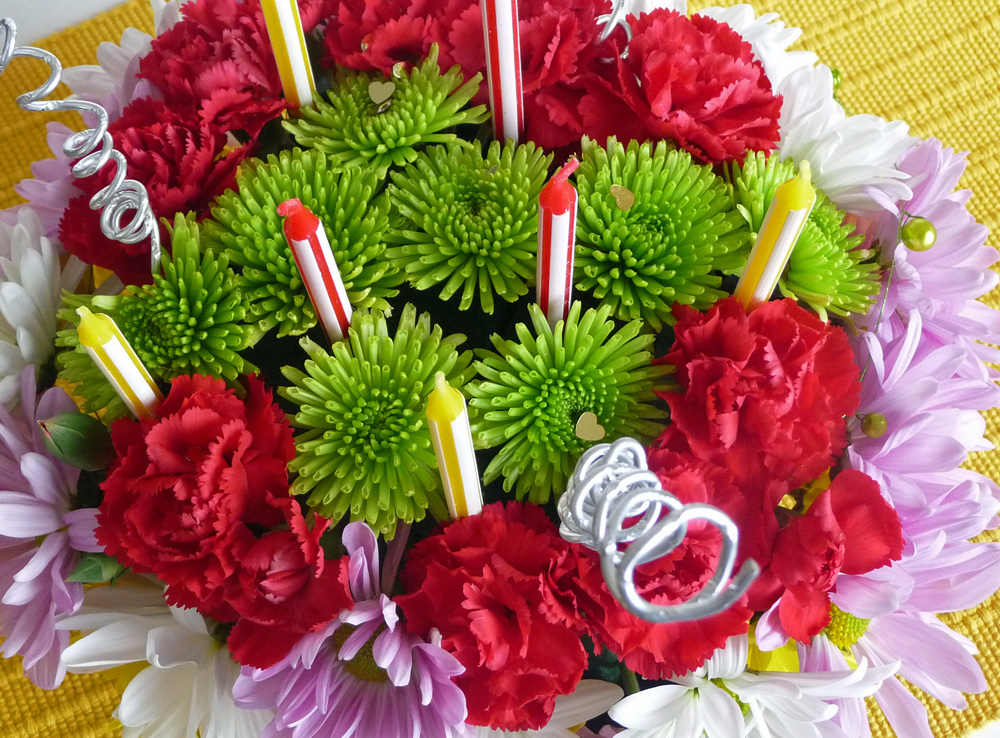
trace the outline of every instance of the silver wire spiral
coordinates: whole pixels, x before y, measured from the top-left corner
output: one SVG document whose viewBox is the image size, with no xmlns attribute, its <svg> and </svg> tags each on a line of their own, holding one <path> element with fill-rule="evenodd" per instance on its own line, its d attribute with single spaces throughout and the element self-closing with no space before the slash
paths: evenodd
<svg viewBox="0 0 1000 738">
<path fill-rule="evenodd" d="M 101 215 L 101 230 L 108 238 L 124 243 L 137 243 L 149 237 L 151 241 L 151 268 L 154 274 L 158 271 L 161 252 L 157 222 L 151 208 L 147 191 L 142 183 L 127 178 L 127 164 L 123 155 L 114 149 L 112 137 L 108 131 L 109 119 L 107 111 L 98 104 L 82 100 L 45 100 L 61 82 L 62 66 L 58 59 L 48 51 L 29 46 L 15 46 L 16 26 L 10 18 L 2 18 L 0 22 L 0 75 L 14 57 L 28 57 L 44 61 L 50 68 L 50 75 L 44 84 L 35 90 L 18 96 L 17 101 L 23 110 L 40 112 L 69 111 L 93 114 L 97 119 L 97 127 L 72 134 L 66 141 L 63 148 L 65 154 L 76 161 L 71 170 L 76 178 L 83 178 L 95 175 L 112 159 L 116 167 L 114 176 L 110 184 L 99 191 L 90 201 L 90 207 L 95 210 L 103 209 Z"/>
<path fill-rule="evenodd" d="M 747 559 L 736 575 L 732 576 L 737 554 L 739 532 L 732 520 L 717 508 L 703 504 L 683 504 L 675 496 L 664 490 L 655 474 L 648 470 L 645 449 L 633 438 L 622 438 L 612 443 L 595 445 L 582 456 L 558 504 L 561 521 L 560 533 L 564 539 L 588 546 L 600 553 L 603 575 L 612 594 L 633 614 L 651 622 L 681 622 L 709 617 L 730 607 L 743 595 L 761 570 L 755 561 Z M 672 605 L 660 605 L 649 602 L 638 591 L 634 580 L 636 568 L 670 553 L 684 541 L 689 523 L 704 521 L 720 530 L 722 543 L 718 564 L 710 579 L 699 592 L 687 601 Z"/>
<path fill-rule="evenodd" d="M 610 14 L 598 16 L 597 21 L 606 23 L 598 39 L 599 44 L 604 42 L 618 26 L 623 27 L 627 38 L 630 42 L 633 36 L 633 32 L 624 16 L 625 8 L 625 0 L 612 0 L 612 10 Z M 622 53 L 622 58 L 626 58 L 627 50 Z"/>
</svg>

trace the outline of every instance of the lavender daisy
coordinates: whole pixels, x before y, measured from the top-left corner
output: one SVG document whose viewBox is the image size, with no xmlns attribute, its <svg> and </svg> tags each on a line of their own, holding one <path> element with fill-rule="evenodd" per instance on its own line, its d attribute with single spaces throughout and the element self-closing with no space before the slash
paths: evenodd
<svg viewBox="0 0 1000 738">
<path fill-rule="evenodd" d="M 264 733 L 267 738 L 346 738 L 356 736 L 457 738 L 467 735 L 465 698 L 451 679 L 464 671 L 459 662 L 441 648 L 439 634 L 428 643 L 404 630 L 395 603 L 380 590 L 378 553 L 375 535 L 366 524 L 358 522 L 347 525 L 342 539 L 349 555 L 349 581 L 355 605 L 323 628 L 304 637 L 284 660 L 266 670 L 244 669 L 233 690 L 238 705 L 247 708 L 277 710 L 277 716 Z"/>
<path fill-rule="evenodd" d="M 62 389 L 50 389 L 36 402 L 33 366 L 28 366 L 21 376 L 21 405 L 13 414 L 0 405 L 0 472 L 5 482 L 0 496 L 0 635 L 3 639 L 3 655 L 8 658 L 16 654 L 23 656 L 26 674 L 38 686 L 54 690 L 65 677 L 65 667 L 60 664 L 60 654 L 69 644 L 69 632 L 55 630 L 57 620 L 78 610 L 83 600 L 83 585 L 65 582 L 79 559 L 78 551 L 100 551 L 93 536 L 93 511 L 72 511 L 71 499 L 75 492 L 79 471 L 56 460 L 46 450 L 36 419 L 45 419 L 62 412 L 76 411 L 76 405 Z"/>
</svg>

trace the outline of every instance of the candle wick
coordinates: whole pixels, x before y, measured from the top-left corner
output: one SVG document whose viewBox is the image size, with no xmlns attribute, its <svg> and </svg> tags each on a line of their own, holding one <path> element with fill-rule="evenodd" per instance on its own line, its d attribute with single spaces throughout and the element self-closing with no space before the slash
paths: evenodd
<svg viewBox="0 0 1000 738">
<path fill-rule="evenodd" d="M 802 180 L 807 184 L 811 183 L 811 166 L 808 160 L 802 160 L 799 165 L 799 174 Z"/>
<path fill-rule="evenodd" d="M 440 371 L 435 374 L 435 388 L 440 392 L 446 392 L 448 389 L 448 385 L 445 373 Z"/>
<path fill-rule="evenodd" d="M 277 206 L 277 213 L 281 216 L 285 217 L 297 214 L 303 211 L 304 207 L 300 200 L 297 198 L 293 198 L 283 202 Z"/>
<path fill-rule="evenodd" d="M 573 155 L 553 177 L 554 180 L 561 183 L 566 182 L 571 174 L 577 169 L 581 162 Z"/>
</svg>

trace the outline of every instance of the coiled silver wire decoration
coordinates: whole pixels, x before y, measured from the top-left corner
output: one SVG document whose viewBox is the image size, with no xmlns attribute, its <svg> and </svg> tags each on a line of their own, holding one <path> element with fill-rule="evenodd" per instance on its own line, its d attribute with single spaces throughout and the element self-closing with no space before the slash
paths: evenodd
<svg viewBox="0 0 1000 738">
<path fill-rule="evenodd" d="M 71 170 L 76 178 L 83 178 L 95 175 L 112 159 L 116 166 L 115 174 L 110 184 L 99 191 L 90 201 L 90 207 L 95 210 L 101 209 L 101 230 L 109 238 L 127 244 L 137 243 L 149 237 L 151 241 L 151 269 L 154 274 L 158 271 L 161 253 L 158 226 L 150 205 L 148 194 L 142 183 L 127 178 L 127 164 L 123 155 L 114 149 L 111 135 L 108 131 L 109 119 L 107 111 L 98 104 L 82 100 L 45 100 L 61 82 L 62 65 L 51 52 L 29 46 L 15 46 L 16 26 L 10 18 L 2 18 L 0 22 L 0 75 L 14 57 L 28 57 L 44 61 L 51 69 L 47 82 L 35 90 L 18 96 L 17 101 L 23 110 L 40 112 L 69 111 L 93 114 L 97 119 L 97 127 L 72 134 L 66 141 L 63 148 L 65 154 L 76 161 Z"/>
<path fill-rule="evenodd" d="M 589 546 L 600 554 L 603 574 L 611 593 L 633 614 L 651 622 L 679 622 L 705 618 L 727 609 L 741 597 L 760 572 L 759 564 L 748 559 L 733 577 L 739 532 L 732 520 L 717 508 L 703 504 L 684 504 L 663 488 L 655 474 L 648 470 L 645 451 L 636 439 L 622 438 L 610 444 L 595 445 L 582 456 L 558 504 L 561 521 L 560 533 L 564 539 Z M 660 605 L 649 602 L 637 590 L 634 579 L 636 568 L 668 554 L 684 541 L 689 523 L 700 520 L 715 526 L 721 534 L 722 546 L 717 567 L 711 578 L 697 594 L 685 602 L 673 605 Z"/>
<path fill-rule="evenodd" d="M 612 8 L 611 13 L 599 16 L 596 19 L 598 23 L 604 22 L 605 26 L 598 38 L 598 44 L 603 43 L 618 26 L 623 28 L 629 41 L 633 38 L 633 33 L 631 28 L 624 17 L 625 9 L 625 0 L 612 0 Z M 627 51 L 622 54 L 623 59 Z"/>
</svg>

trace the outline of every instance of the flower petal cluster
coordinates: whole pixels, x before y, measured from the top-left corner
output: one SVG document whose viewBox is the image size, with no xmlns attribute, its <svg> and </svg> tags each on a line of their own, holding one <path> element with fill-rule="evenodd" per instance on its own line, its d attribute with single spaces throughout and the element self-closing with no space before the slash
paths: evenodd
<svg viewBox="0 0 1000 738">
<path fill-rule="evenodd" d="M 902 203 L 886 200 L 865 226 L 871 238 L 880 245 L 886 259 L 892 261 L 892 274 L 885 287 L 885 313 L 897 312 L 903 318 L 912 309 L 920 312 L 928 339 L 940 344 L 959 344 L 968 350 L 968 357 L 960 372 L 969 377 L 984 377 L 983 362 L 998 362 L 1000 355 L 996 349 L 983 343 L 1000 343 L 1000 312 L 977 301 L 997 286 L 998 276 L 990 267 L 998 258 L 998 251 L 985 243 L 989 229 L 976 221 L 966 207 L 972 192 L 955 189 L 967 165 L 964 154 L 958 154 L 935 139 L 927 139 L 908 150 L 900 159 L 899 170 L 912 176 L 913 196 Z M 920 217 L 930 220 L 937 234 L 935 245 L 922 253 L 908 249 L 900 240 L 901 206 L 907 214 L 903 220 Z M 877 314 L 873 310 L 866 322 L 871 328 L 877 325 Z"/>
<path fill-rule="evenodd" d="M 775 735 L 833 738 L 829 722 L 838 709 L 825 700 L 841 697 L 862 697 L 872 694 L 894 671 L 898 664 L 874 666 L 862 659 L 856 669 L 843 668 L 826 674 L 800 674 L 784 672 L 754 672 L 747 668 L 748 638 L 736 635 L 704 665 L 691 673 L 677 676 L 672 684 L 649 688 L 627 697 L 610 710 L 611 717 L 627 728 L 619 736 L 627 738 L 725 738 L 735 735 L 759 738 Z"/>
<path fill-rule="evenodd" d="M 237 167 L 247 153 L 245 146 L 230 150 L 226 134 L 209 123 L 192 118 L 158 100 L 140 99 L 129 105 L 121 117 L 108 128 L 116 147 L 128 160 L 128 176 L 146 186 L 153 213 L 206 213 L 213 197 L 233 186 Z M 112 180 L 114 167 L 106 167 L 93 177 L 77 180 L 77 186 L 83 193 L 70 201 L 60 223 L 60 239 L 67 250 L 85 261 L 114 271 L 125 284 L 141 285 L 151 282 L 149 238 L 132 245 L 109 240 L 100 230 L 100 212 L 91 209 L 89 199 Z M 162 241 L 167 242 L 165 230 L 161 228 Z"/>
<path fill-rule="evenodd" d="M 87 266 L 74 257 L 70 257 L 62 264 L 56 245 L 43 234 L 41 222 L 31 207 L 22 207 L 12 227 L 0 222 L 0 362 L 0 403 L 10 406 L 17 403 L 21 387 L 21 375 L 27 366 L 42 367 L 53 357 L 57 325 L 56 314 L 61 304 L 63 290 L 75 290 Z"/>
<path fill-rule="evenodd" d="M 304 637 L 284 660 L 265 670 L 245 668 L 233 690 L 237 703 L 245 708 L 275 710 L 277 714 L 265 734 L 287 738 L 348 738 L 352 736 L 384 736 L 388 738 L 408 738 L 419 735 L 459 738 L 465 735 L 465 699 L 453 680 L 463 672 L 460 663 L 440 647 L 440 636 L 432 632 L 427 641 L 406 631 L 394 602 L 380 590 L 379 562 L 376 536 L 364 523 L 351 523 L 344 529 L 343 542 L 347 550 L 351 603 L 323 629 Z"/>
<path fill-rule="evenodd" d="M 393 174 L 388 198 L 399 215 L 385 240 L 394 246 L 387 252 L 415 288 L 424 290 L 441 285 L 440 298 L 447 302 L 461 289 L 459 310 L 468 310 L 476 297 L 484 313 L 493 314 L 495 295 L 511 303 L 528 292 L 528 283 L 534 280 L 538 233 L 538 196 L 544 184 L 552 156 L 531 144 L 516 146 L 510 140 L 501 148 L 500 142 L 493 141 L 485 155 L 477 148 L 470 149 L 456 145 L 431 147 L 406 168 Z"/>
<path fill-rule="evenodd" d="M 267 161 L 251 160 L 238 176 L 237 187 L 221 195 L 212 206 L 212 219 L 205 222 L 204 235 L 208 249 L 224 250 L 233 265 L 239 267 L 238 282 L 250 316 L 263 333 L 276 329 L 278 337 L 303 333 L 316 324 L 315 312 L 284 234 L 277 206 L 288 199 L 299 199 L 322 221 L 352 307 L 387 309 L 405 275 L 386 257 L 384 239 L 388 226 L 389 200 L 376 194 L 381 180 L 371 171 L 337 168 L 322 152 L 296 149 L 269 156 Z"/>
<path fill-rule="evenodd" d="M 509 731 L 541 728 L 552 717 L 556 696 L 571 693 L 580 681 L 588 658 L 579 637 L 586 628 L 571 591 L 578 581 L 580 552 L 559 537 L 556 527 L 540 507 L 512 502 L 485 506 L 481 514 L 450 522 L 438 533 L 417 543 L 409 556 L 402 576 L 407 593 L 397 599 L 410 631 L 422 634 L 440 630 L 442 647 L 456 657 L 466 671 L 455 679 L 467 698 L 469 723 Z"/>
<path fill-rule="evenodd" d="M 318 97 L 313 106 L 300 109 L 301 119 L 282 123 L 300 145 L 317 149 L 345 166 L 372 166 L 382 177 L 391 165 L 401 166 L 416 159 L 418 145 L 432 143 L 453 143 L 467 147 L 469 143 L 447 130 L 459 125 L 481 123 L 488 118 L 485 106 L 466 107 L 478 90 L 481 77 L 477 75 L 462 83 L 459 71 L 453 68 L 442 74 L 439 68 L 437 46 L 432 46 L 427 58 L 409 71 L 386 79 L 366 73 L 341 73 L 328 95 L 328 103 Z M 392 95 L 380 104 L 373 103 L 371 94 L 372 84 L 392 85 Z"/>
<path fill-rule="evenodd" d="M 663 322 L 672 323 L 672 306 L 677 303 L 704 309 L 723 296 L 720 271 L 740 267 L 742 247 L 749 245 L 749 233 L 722 178 L 715 175 L 709 167 L 694 163 L 688 153 L 671 149 L 666 142 L 630 142 L 627 147 L 611 137 L 604 146 L 585 139 L 582 163 L 576 175 L 580 203 L 574 273 L 576 286 L 614 309 L 616 317 L 625 321 L 641 318 L 657 331 Z M 635 198 L 627 207 L 618 201 L 623 189 Z"/>
<path fill-rule="evenodd" d="M 443 372 L 452 384 L 462 387 L 471 376 L 471 352 L 460 352 L 457 347 L 466 340 L 462 334 L 446 336 L 425 312 L 418 316 L 415 308 L 407 303 L 391 335 L 385 315 L 377 311 L 355 310 L 346 341 L 338 341 L 328 352 L 306 337 L 300 343 L 309 357 L 301 370 L 290 365 L 281 369 L 292 386 L 280 388 L 281 395 L 299 406 L 292 423 L 303 430 L 296 437 L 296 454 L 289 467 L 297 475 L 292 492 L 307 495 L 310 507 L 336 522 L 349 514 L 353 520 L 364 520 L 381 534 L 393 535 L 398 521 L 409 523 L 422 519 L 429 508 L 436 519 L 446 519 L 447 510 L 425 410 L 437 371 Z"/>
<path fill-rule="evenodd" d="M 63 661 L 68 671 L 75 673 L 94 673 L 121 666 L 148 663 L 127 684 L 114 717 L 122 723 L 122 738 L 138 738 L 159 735 L 175 738 L 231 738 L 235 736 L 259 736 L 273 716 L 272 712 L 240 708 L 234 703 L 233 689 L 240 667 L 211 633 L 209 622 L 193 610 L 167 606 L 163 599 L 162 587 L 144 578 L 127 576 L 111 587 L 101 587 L 87 591 L 80 613 L 64 620 L 58 626 L 68 636 L 68 630 L 89 631 L 64 652 Z"/>
<path fill-rule="evenodd" d="M 671 139 L 699 160 L 714 164 L 734 159 L 740 160 L 751 151 L 772 151 L 779 137 L 778 118 L 783 104 L 746 41 L 730 27 L 701 14 L 689 18 L 675 11 L 658 9 L 642 15 L 627 17 L 634 36 L 617 53 L 607 71 L 594 71 L 585 78 L 587 97 L 579 104 L 585 133 L 600 140 L 612 135 L 626 141 Z"/>
<path fill-rule="evenodd" d="M 61 683 L 66 672 L 59 655 L 69 644 L 69 634 L 56 630 L 56 621 L 78 610 L 83 600 L 83 586 L 66 580 L 79 559 L 78 551 L 100 551 L 92 537 L 93 511 L 73 511 L 79 470 L 54 459 L 46 449 L 36 420 L 44 420 L 62 412 L 75 412 L 75 404 L 62 389 L 52 388 L 36 399 L 34 367 L 28 366 L 20 376 L 20 407 L 14 413 L 0 405 L 0 466 L 4 471 L 3 490 L 0 494 L 0 630 L 5 658 L 21 655 L 26 674 L 35 685 L 52 690 Z"/>
<path fill-rule="evenodd" d="M 166 597 L 172 605 L 195 608 L 221 622 L 238 621 L 230 635 L 232 650 L 238 657 L 259 665 L 271 664 L 284 656 L 301 635 L 329 621 L 345 606 L 346 596 L 336 565 L 326 567 L 319 540 L 328 522 L 318 516 L 312 526 L 306 523 L 298 503 L 288 495 L 287 461 L 295 454 L 289 423 L 259 379 L 247 377 L 245 401 L 218 380 L 198 375 L 177 377 L 155 416 L 137 422 L 126 417 L 112 424 L 112 439 L 118 456 L 104 484 L 96 534 L 105 551 L 138 573 L 153 572 L 167 585 Z"/>
<path fill-rule="evenodd" d="M 607 0 L 550 0 L 543 2 L 531 1 L 519 3 L 519 40 L 526 139 L 548 149 L 577 148 L 584 131 L 579 107 L 584 73 L 615 53 L 609 41 L 597 43 L 603 26 L 596 20 L 611 7 Z M 338 11 L 331 16 L 324 38 L 330 57 L 339 64 L 361 70 L 379 70 L 388 76 L 396 63 L 412 64 L 429 55 L 433 44 L 438 45 L 442 70 L 458 64 L 463 78 L 469 80 L 479 74 L 486 76 L 485 46 L 480 3 L 476 0 L 450 0 L 441 3 L 374 0 L 348 0 L 338 3 Z M 484 85 L 472 102 L 478 104 L 487 102 L 487 91 Z"/>
<path fill-rule="evenodd" d="M 665 369 L 651 365 L 653 335 L 641 333 L 642 322 L 636 320 L 617 330 L 608 306 L 583 312 L 579 302 L 574 302 L 565 320 L 551 327 L 538 305 L 530 305 L 531 328 L 521 322 L 515 326 L 516 340 L 505 340 L 495 333 L 491 338 L 496 352 L 483 351 L 475 366 L 482 378 L 469 386 L 473 436 L 481 448 L 502 447 L 482 474 L 486 484 L 502 476 L 506 493 L 515 488 L 518 498 L 542 504 L 562 492 L 578 459 L 593 442 L 581 439 L 576 430 L 581 414 L 592 412 L 608 437 L 635 436 L 645 441 L 655 436 L 663 427 L 654 420 L 663 413 L 652 405 L 654 388 Z"/>
<path fill-rule="evenodd" d="M 857 368 L 844 330 L 824 323 L 788 299 L 764 303 L 748 314 L 737 300 L 731 298 L 720 301 L 703 314 L 684 306 L 677 306 L 674 346 L 661 361 L 676 367 L 676 391 L 660 393 L 670 407 L 672 424 L 654 444 L 658 448 L 691 453 L 701 459 L 731 469 L 738 484 L 750 479 L 770 478 L 786 483 L 792 488 L 815 479 L 829 468 L 846 443 L 845 416 L 853 414 L 860 389 Z"/>
</svg>

